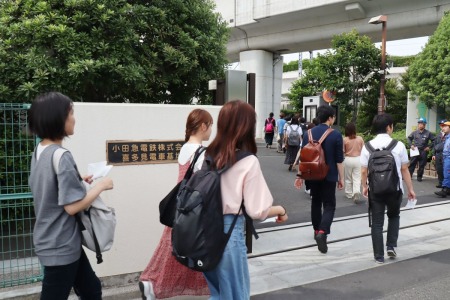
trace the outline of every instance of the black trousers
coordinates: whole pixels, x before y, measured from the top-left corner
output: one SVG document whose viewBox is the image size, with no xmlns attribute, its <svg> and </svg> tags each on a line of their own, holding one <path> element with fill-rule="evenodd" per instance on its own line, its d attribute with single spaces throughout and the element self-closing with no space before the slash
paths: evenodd
<svg viewBox="0 0 450 300">
<path fill-rule="evenodd" d="M 444 166 L 443 163 L 443 154 L 441 153 L 435 155 L 435 162 L 438 179 L 439 185 L 443 185 L 442 184 L 444 178 L 443 171 Z"/>
<path fill-rule="evenodd" d="M 314 230 L 323 230 L 326 234 L 330 234 L 331 225 L 333 221 L 336 205 L 336 198 L 335 194 L 336 190 L 336 182 L 332 182 L 325 180 L 319 181 L 308 181 L 310 189 L 310 195 L 312 196 L 311 205 L 311 218 Z"/>
<path fill-rule="evenodd" d="M 409 171 L 412 177 L 415 168 L 418 162 L 419 166 L 417 173 L 417 177 L 419 178 L 422 178 L 427 161 L 427 154 L 428 152 L 423 150 L 419 150 L 419 155 L 411 158 L 409 167 Z"/>
<path fill-rule="evenodd" d="M 83 300 L 102 300 L 102 291 L 101 282 L 94 272 L 83 249 L 79 260 L 67 265 L 55 266 L 44 266 L 44 277 L 42 285 L 41 300 L 61 300 L 68 299 L 72 286 L 76 294 Z"/>
</svg>

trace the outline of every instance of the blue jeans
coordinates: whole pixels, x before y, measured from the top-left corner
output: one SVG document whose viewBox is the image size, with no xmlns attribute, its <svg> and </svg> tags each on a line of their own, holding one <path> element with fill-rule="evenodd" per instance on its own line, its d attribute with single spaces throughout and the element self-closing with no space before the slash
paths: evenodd
<svg viewBox="0 0 450 300">
<path fill-rule="evenodd" d="M 73 263 L 67 265 L 55 266 L 44 266 L 44 276 L 42 285 L 41 300 L 60 300 L 67 299 L 72 288 L 73 287 L 77 295 L 83 300 L 102 300 L 102 291 L 101 282 L 94 272 L 83 249 L 80 258 Z"/>
<path fill-rule="evenodd" d="M 233 300 L 237 300 L 241 299 L 246 300 L 250 299 L 250 282 L 247 258 L 247 249 L 245 244 L 244 231 L 245 217 L 242 215 L 238 217 L 235 227 L 227 244 L 221 260 L 217 267 L 213 271 L 205 272 L 204 273 L 211 295 L 209 299 L 214 300 L 226 299 Z M 227 232 L 232 222 L 235 215 L 224 215 L 224 232 Z"/>
<path fill-rule="evenodd" d="M 312 180 L 307 182 L 310 189 L 310 195 L 312 196 L 311 205 L 311 217 L 312 223 L 314 230 L 323 230 L 327 234 L 329 234 L 331 229 L 331 225 L 333 221 L 336 205 L 336 198 L 335 194 L 336 188 L 336 182 L 326 181 L 328 180 L 314 181 Z M 323 212 L 321 211 L 323 206 Z"/>
<path fill-rule="evenodd" d="M 443 188 L 444 187 L 450 188 L 450 156 L 444 156 L 443 161 L 443 174 L 444 178 L 442 184 Z"/>
<path fill-rule="evenodd" d="M 371 232 L 374 256 L 375 258 L 384 257 L 383 227 L 384 223 L 385 208 L 387 208 L 388 224 L 386 246 L 397 247 L 397 243 L 399 232 L 400 212 L 400 208 L 402 200 L 402 192 L 400 191 L 395 193 L 375 196 L 369 192 L 369 197 L 372 222 Z"/>
</svg>

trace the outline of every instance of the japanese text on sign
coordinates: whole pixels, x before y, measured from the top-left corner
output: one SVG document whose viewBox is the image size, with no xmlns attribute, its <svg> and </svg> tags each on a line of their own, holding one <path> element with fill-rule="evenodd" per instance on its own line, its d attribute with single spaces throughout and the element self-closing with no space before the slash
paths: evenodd
<svg viewBox="0 0 450 300">
<path fill-rule="evenodd" d="M 108 164 L 116 165 L 127 164 L 141 164 L 164 163 L 173 163 L 177 162 L 180 150 L 184 143 L 185 142 L 180 140 L 172 141 L 128 141 L 123 140 L 119 141 L 107 141 L 107 160 Z"/>
</svg>

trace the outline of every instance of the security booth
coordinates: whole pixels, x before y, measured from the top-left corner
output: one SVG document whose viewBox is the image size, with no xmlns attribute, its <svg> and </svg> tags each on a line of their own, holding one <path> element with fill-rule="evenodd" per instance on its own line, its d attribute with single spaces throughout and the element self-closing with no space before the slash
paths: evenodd
<svg viewBox="0 0 450 300">
<path fill-rule="evenodd" d="M 326 91 L 321 95 L 315 96 L 311 96 L 303 97 L 303 116 L 306 120 L 306 122 L 312 122 L 313 119 L 317 117 L 317 110 L 320 105 L 329 105 L 333 107 L 336 113 L 336 118 L 333 126 L 338 126 L 340 118 L 339 106 L 336 104 L 332 104 L 335 98 L 334 96 L 329 96 L 330 92 Z"/>
</svg>

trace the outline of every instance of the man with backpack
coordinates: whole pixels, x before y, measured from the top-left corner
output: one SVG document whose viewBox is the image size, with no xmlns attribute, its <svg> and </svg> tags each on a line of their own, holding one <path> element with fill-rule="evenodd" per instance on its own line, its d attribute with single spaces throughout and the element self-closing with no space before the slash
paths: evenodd
<svg viewBox="0 0 450 300">
<path fill-rule="evenodd" d="M 374 256 L 376 263 L 384 263 L 383 229 L 385 209 L 387 208 L 388 224 L 386 247 L 387 255 L 393 260 L 397 255 L 395 249 L 397 242 L 399 232 L 400 208 L 402 201 L 402 196 L 404 191 L 402 183 L 402 178 L 408 189 L 408 199 L 413 200 L 416 196 L 412 184 L 410 173 L 408 169 L 408 157 L 405 145 L 402 142 L 394 140 L 390 136 L 393 131 L 393 119 L 389 114 L 385 113 L 386 114 L 376 115 L 373 120 L 373 129 L 377 136 L 366 144 L 363 148 L 361 154 L 361 174 L 363 190 L 363 196 L 369 199 L 369 227 L 371 222 L 371 232 Z"/>
<path fill-rule="evenodd" d="M 311 202 L 311 217 L 314 231 L 314 235 L 318 248 L 321 253 L 327 253 L 328 248 L 327 243 L 327 236 L 330 232 L 331 225 L 333 221 L 336 204 L 336 181 L 338 189 L 343 189 L 344 183 L 344 177 L 343 162 L 344 158 L 343 151 L 343 141 L 342 134 L 337 130 L 328 130 L 335 121 L 335 111 L 330 105 L 321 105 L 316 112 L 321 124 L 309 130 L 308 134 L 304 133 L 300 159 L 299 172 L 295 181 L 295 187 L 299 189 L 302 187 L 304 178 L 308 180 L 308 184 L 310 188 Z M 328 170 L 323 178 L 319 179 L 308 179 L 307 173 L 302 173 L 302 165 L 309 163 L 306 157 L 302 156 L 304 148 L 308 147 L 309 139 L 309 132 L 312 137 L 312 142 L 319 141 L 325 136 L 321 144 L 323 150 L 321 155 L 325 156 L 320 158 L 325 161 Z"/>
</svg>

